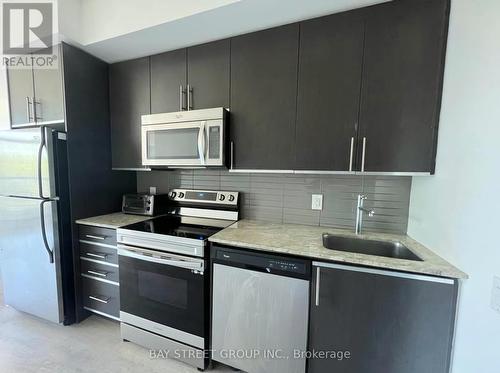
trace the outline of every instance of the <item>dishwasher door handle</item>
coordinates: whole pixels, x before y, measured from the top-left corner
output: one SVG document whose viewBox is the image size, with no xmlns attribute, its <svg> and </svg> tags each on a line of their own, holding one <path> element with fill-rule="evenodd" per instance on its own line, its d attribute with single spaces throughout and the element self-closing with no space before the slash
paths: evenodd
<svg viewBox="0 0 500 373">
<path fill-rule="evenodd" d="M 316 267 L 316 278 L 315 297 L 315 306 L 319 306 L 320 302 L 319 296 L 320 288 L 320 278 L 321 276 L 320 271 L 320 267 Z"/>
</svg>

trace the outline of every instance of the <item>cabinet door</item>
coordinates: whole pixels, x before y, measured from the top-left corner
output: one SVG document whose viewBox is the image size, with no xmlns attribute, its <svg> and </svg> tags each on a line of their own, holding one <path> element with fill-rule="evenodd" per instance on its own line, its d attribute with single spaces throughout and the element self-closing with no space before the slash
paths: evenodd
<svg viewBox="0 0 500 373">
<path fill-rule="evenodd" d="M 110 83 L 110 106 L 111 128 L 112 152 L 112 164 L 114 169 L 126 169 L 143 168 L 142 164 L 141 147 L 141 116 L 150 113 L 150 91 L 149 58 L 142 58 L 113 64 L 110 67 L 109 77 Z"/>
<path fill-rule="evenodd" d="M 366 149 L 364 170 L 368 172 L 434 172 L 434 167 L 441 96 L 449 12 L 449 0 L 423 0 L 421 1 L 395 1 L 372 8 L 367 18 L 361 105 L 360 114 L 360 144 L 366 136 Z"/>
<path fill-rule="evenodd" d="M 356 135 L 359 106 L 360 86 L 362 71 L 364 31 L 364 20 L 359 12 L 348 12 L 303 22 L 301 24 L 300 41 L 296 147 L 296 170 L 307 170 L 353 171 L 355 165 L 354 142 Z"/>
<path fill-rule="evenodd" d="M 186 109 L 186 94 L 180 94 L 180 87 L 186 88 L 187 81 L 186 62 L 186 49 L 181 49 L 152 56 L 151 57 L 151 113 L 159 113 L 180 111 Z"/>
<path fill-rule="evenodd" d="M 374 373 L 420 373 L 424 372 L 447 373 L 449 369 L 457 294 L 457 285 L 453 280 L 372 269 L 330 264 L 313 267 L 313 297 L 311 304 L 309 347 L 311 351 L 349 351 L 350 358 L 310 359 L 308 363 L 310 373 L 338 372 L 347 373 L 369 372 Z"/>
<path fill-rule="evenodd" d="M 55 62 L 58 67 L 50 69 L 42 68 L 34 68 L 33 72 L 34 82 L 35 109 L 36 109 L 37 122 L 60 121 L 64 121 L 64 105 L 63 90 L 62 71 L 59 62 L 62 59 L 58 58 Z"/>
<path fill-rule="evenodd" d="M 6 130 L 10 129 L 10 120 L 9 105 L 7 79 L 7 73 L 4 69 L 4 71 L 0 71 L 0 130 Z"/>
<path fill-rule="evenodd" d="M 293 169 L 294 163 L 295 124 L 296 108 L 298 44 L 298 23 L 236 37 L 231 40 L 231 111 L 230 128 L 231 138 L 234 143 L 234 152 L 233 167 L 239 169 Z"/>
<path fill-rule="evenodd" d="M 190 101 L 193 109 L 199 109 L 221 107 L 229 108 L 230 66 L 230 39 L 222 40 L 188 48 L 187 52 L 188 70 L 188 82 L 192 90 Z"/>
<path fill-rule="evenodd" d="M 33 105 L 28 103 L 28 99 L 31 104 L 34 96 L 33 79 L 33 73 L 32 69 L 22 69 L 12 68 L 7 70 L 8 91 L 9 97 L 9 105 L 11 122 L 11 126 L 13 127 L 26 124 L 34 121 L 33 112 Z"/>
</svg>

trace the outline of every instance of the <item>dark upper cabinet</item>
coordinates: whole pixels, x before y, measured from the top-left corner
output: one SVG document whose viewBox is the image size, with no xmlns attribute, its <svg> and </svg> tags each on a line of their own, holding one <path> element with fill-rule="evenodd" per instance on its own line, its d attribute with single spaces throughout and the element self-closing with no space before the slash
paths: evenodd
<svg viewBox="0 0 500 373">
<path fill-rule="evenodd" d="M 16 126 L 23 125 L 34 122 L 34 118 L 32 101 L 34 98 L 33 75 L 32 69 L 17 69 L 11 68 L 7 70 L 8 92 L 11 126 Z"/>
<path fill-rule="evenodd" d="M 335 372 L 350 373 L 368 372 L 373 373 L 420 373 L 424 372 L 449 373 L 457 295 L 457 283 L 453 280 L 372 269 L 327 264 L 313 267 L 313 289 L 317 290 L 312 294 L 309 331 L 309 351 L 350 351 L 350 357 L 342 359 L 308 359 L 308 372 L 313 373 Z"/>
<path fill-rule="evenodd" d="M 187 80 L 186 49 L 182 49 L 151 56 L 151 113 L 156 113 L 173 112 L 187 109 L 187 99 L 186 92 L 180 92 L 186 89 Z"/>
<path fill-rule="evenodd" d="M 363 54 L 364 20 L 360 12 L 354 11 L 306 21 L 301 23 L 300 40 L 297 116 L 295 153 L 296 157 L 295 170 L 353 171 L 355 167 L 354 143 L 356 138 Z"/>
<path fill-rule="evenodd" d="M 230 132 L 234 147 L 233 167 L 237 169 L 293 169 L 294 165 L 295 125 L 297 80 L 298 44 L 299 27 L 297 23 L 285 26 L 249 34 L 233 38 L 231 42 L 231 103 Z"/>
<path fill-rule="evenodd" d="M 226 39 L 193 47 L 187 48 L 187 68 L 188 84 L 192 90 L 190 93 L 190 104 L 192 109 L 200 109 L 220 107 L 229 108 L 230 72 L 230 40 Z"/>
<path fill-rule="evenodd" d="M 34 87 L 35 105 L 37 121 L 41 122 L 64 121 L 64 97 L 63 92 L 62 69 L 60 65 L 61 58 L 59 58 L 55 61 L 57 65 L 50 69 L 43 68 L 33 69 Z"/>
<path fill-rule="evenodd" d="M 141 115 L 150 114 L 150 81 L 149 58 L 138 59 L 117 63 L 110 65 L 109 75 L 110 107 L 112 152 L 112 166 L 116 169 L 124 169 L 143 168 L 142 164 L 141 147 Z"/>
<path fill-rule="evenodd" d="M 362 159 L 362 141 L 366 137 L 366 147 L 364 172 L 434 172 L 434 165 L 437 137 L 449 13 L 449 0 L 423 0 L 421 1 L 395 1 L 370 8 L 366 21 L 366 32 L 362 92 L 359 122 L 360 126 L 358 159 Z"/>
</svg>

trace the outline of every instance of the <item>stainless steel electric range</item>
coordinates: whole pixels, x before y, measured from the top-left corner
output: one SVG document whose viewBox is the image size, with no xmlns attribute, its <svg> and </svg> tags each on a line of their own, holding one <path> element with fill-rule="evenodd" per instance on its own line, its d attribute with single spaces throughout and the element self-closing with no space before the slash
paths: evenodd
<svg viewBox="0 0 500 373">
<path fill-rule="evenodd" d="M 205 369 L 208 362 L 209 305 L 208 252 L 208 237 L 237 221 L 239 216 L 239 193 L 233 192 L 175 189 L 169 193 L 170 206 L 166 215 L 118 229 L 117 234 L 119 261 L 121 334 L 124 340 L 131 341 L 151 349 L 170 351 L 168 356 L 185 362 L 201 369 Z"/>
</svg>

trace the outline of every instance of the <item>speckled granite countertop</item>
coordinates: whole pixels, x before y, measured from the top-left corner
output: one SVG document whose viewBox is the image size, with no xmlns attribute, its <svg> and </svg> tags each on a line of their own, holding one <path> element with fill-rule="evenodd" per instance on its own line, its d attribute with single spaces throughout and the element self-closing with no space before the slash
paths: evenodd
<svg viewBox="0 0 500 373">
<path fill-rule="evenodd" d="M 380 268 L 452 278 L 465 279 L 467 275 L 413 239 L 408 236 L 378 233 L 368 233 L 357 236 L 351 231 L 332 228 L 290 224 L 282 224 L 244 219 L 210 237 L 209 241 L 221 244 L 263 251 L 281 253 L 311 258 L 317 260 L 340 262 Z M 365 239 L 391 241 L 400 241 L 424 261 L 414 261 L 332 250 L 324 248 L 322 242 L 322 236 L 323 232 L 344 236 L 355 237 Z"/>
<path fill-rule="evenodd" d="M 79 224 L 95 226 L 105 228 L 117 229 L 117 228 L 128 225 L 151 219 L 152 217 L 136 215 L 125 214 L 121 212 L 116 212 L 118 213 L 114 213 L 103 215 L 77 220 L 76 223 Z"/>
</svg>

